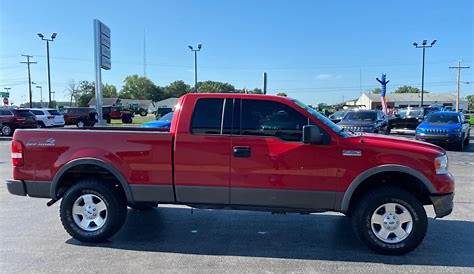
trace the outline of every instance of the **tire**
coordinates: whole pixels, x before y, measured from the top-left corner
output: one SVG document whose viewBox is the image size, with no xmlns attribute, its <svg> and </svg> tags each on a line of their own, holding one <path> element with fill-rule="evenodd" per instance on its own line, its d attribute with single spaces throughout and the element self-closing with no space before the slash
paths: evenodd
<svg viewBox="0 0 474 274">
<path fill-rule="evenodd" d="M 462 152 L 464 149 L 464 144 L 465 142 L 463 138 L 460 139 L 462 140 L 459 140 L 456 144 L 455 142 L 455 146 L 454 150 Z"/>
<path fill-rule="evenodd" d="M 1 124 L 0 132 L 1 130 L 1 135 L 6 136 L 11 136 L 13 133 L 13 129 L 7 124 L 3 124 L 2 126 Z"/>
<path fill-rule="evenodd" d="M 147 116 L 148 112 L 146 111 L 141 111 L 139 114 L 139 115 L 145 117 L 143 116 Z"/>
<path fill-rule="evenodd" d="M 133 203 L 128 203 L 128 207 L 129 207 L 135 210 L 144 211 L 150 210 L 157 207 L 158 205 L 158 203 L 154 202 L 135 202 Z"/>
<path fill-rule="evenodd" d="M 84 127 L 86 123 L 84 121 L 80 120 L 76 122 L 76 126 L 79 128 L 83 128 Z"/>
<path fill-rule="evenodd" d="M 79 181 L 67 190 L 61 201 L 60 210 L 60 218 L 63 226 L 70 236 L 79 241 L 84 242 L 103 242 L 118 232 L 124 223 L 126 218 L 127 209 L 125 200 L 118 191 L 111 186 L 91 179 Z M 93 204 L 96 206 L 86 207 Z M 89 199 L 89 204 L 85 201 Z M 88 221 L 83 222 L 84 218 Z M 95 213 L 97 216 L 91 216 Z M 74 214 L 80 212 L 80 214 Z M 85 198 L 90 197 L 90 199 Z"/>
<path fill-rule="evenodd" d="M 366 244 L 369 248 L 378 253 L 390 255 L 399 255 L 407 253 L 418 247 L 426 235 L 427 227 L 427 216 L 422 204 L 417 198 L 410 193 L 402 189 L 395 187 L 381 187 L 365 194 L 358 202 L 352 213 L 352 223 L 355 233 L 362 242 Z M 390 210 L 391 205 L 395 205 L 393 211 Z M 404 219 L 409 221 L 403 222 Z M 389 213 L 394 212 L 394 215 Z"/>
<path fill-rule="evenodd" d="M 41 121 L 40 120 L 37 124 L 39 128 L 45 128 L 46 127 L 44 123 Z"/>
<path fill-rule="evenodd" d="M 468 135 L 466 139 L 464 141 L 464 146 L 469 146 L 470 142 L 470 136 Z"/>
</svg>

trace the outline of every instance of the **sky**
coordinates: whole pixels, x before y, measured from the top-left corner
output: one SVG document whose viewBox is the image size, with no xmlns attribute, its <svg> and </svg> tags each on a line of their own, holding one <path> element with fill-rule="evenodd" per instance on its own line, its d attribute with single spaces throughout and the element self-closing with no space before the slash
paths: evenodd
<svg viewBox="0 0 474 274">
<path fill-rule="evenodd" d="M 26 65 L 19 62 L 26 60 L 21 54 L 33 55 L 31 69 L 32 80 L 43 87 L 43 99 L 47 100 L 46 44 L 35 35 L 40 32 L 48 36 L 55 31 L 59 34 L 50 46 L 51 66 L 51 85 L 57 101 L 69 101 L 68 82 L 95 79 L 93 28 L 93 19 L 99 19 L 111 28 L 112 70 L 102 72 L 102 83 L 114 84 L 120 89 L 126 76 L 134 74 L 144 75 L 144 52 L 146 52 L 146 76 L 159 85 L 166 85 L 175 80 L 183 80 L 192 86 L 194 79 L 194 58 L 187 45 L 204 45 L 198 56 L 198 81 L 211 80 L 227 82 L 238 88 L 262 87 L 262 73 L 268 73 L 268 93 L 286 92 L 289 96 L 314 105 L 322 102 L 331 104 L 359 97 L 360 93 L 379 86 L 375 79 L 385 72 L 390 82 L 386 89 L 391 92 L 401 85 L 421 86 L 421 49 L 414 48 L 412 42 L 437 39 L 437 44 L 426 50 L 425 89 L 431 92 L 454 93 L 456 89 L 456 71 L 448 68 L 461 60 L 463 65 L 472 66 L 474 52 L 474 9 L 472 1 L 306 1 L 252 0 L 228 1 L 210 0 L 188 1 L 182 0 L 154 1 L 58 1 L 0 0 L 0 90 L 10 86 L 11 99 L 16 105 L 28 100 L 28 82 Z M 473 68 L 462 70 L 462 81 L 471 83 L 461 85 L 462 95 L 474 94 L 474 75 Z M 33 100 L 40 101 L 39 89 L 33 86 Z"/>
</svg>

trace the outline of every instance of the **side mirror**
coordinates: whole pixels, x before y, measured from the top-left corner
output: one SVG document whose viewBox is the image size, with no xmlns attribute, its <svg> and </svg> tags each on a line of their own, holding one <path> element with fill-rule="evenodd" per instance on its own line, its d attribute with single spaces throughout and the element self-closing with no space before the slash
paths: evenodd
<svg viewBox="0 0 474 274">
<path fill-rule="evenodd" d="M 303 126 L 303 143 L 310 144 L 321 144 L 322 142 L 322 137 L 320 129 L 317 126 L 313 125 L 305 125 L 307 126 Z"/>
</svg>

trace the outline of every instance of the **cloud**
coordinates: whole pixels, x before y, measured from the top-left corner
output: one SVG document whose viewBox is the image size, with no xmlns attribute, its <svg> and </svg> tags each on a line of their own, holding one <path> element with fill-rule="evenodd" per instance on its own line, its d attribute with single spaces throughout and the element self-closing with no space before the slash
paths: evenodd
<svg viewBox="0 0 474 274">
<path fill-rule="evenodd" d="M 326 74 L 318 74 L 316 77 L 317 80 L 330 80 L 339 79 L 340 77 L 340 75 Z"/>
</svg>

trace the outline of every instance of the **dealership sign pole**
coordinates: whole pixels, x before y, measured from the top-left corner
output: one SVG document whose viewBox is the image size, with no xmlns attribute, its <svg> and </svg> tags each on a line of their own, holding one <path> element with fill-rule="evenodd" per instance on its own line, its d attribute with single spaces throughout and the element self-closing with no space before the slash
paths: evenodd
<svg viewBox="0 0 474 274">
<path fill-rule="evenodd" d="M 110 35 L 110 29 L 104 24 L 98 20 L 94 18 L 94 41 L 95 63 L 95 73 L 96 79 L 95 84 L 96 108 L 98 117 L 97 118 L 99 125 L 103 125 L 102 108 L 102 92 L 101 73 L 101 69 L 110 70 L 111 68 L 111 52 L 110 48 L 111 44 Z"/>
</svg>

